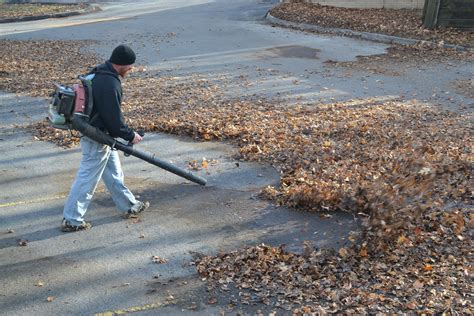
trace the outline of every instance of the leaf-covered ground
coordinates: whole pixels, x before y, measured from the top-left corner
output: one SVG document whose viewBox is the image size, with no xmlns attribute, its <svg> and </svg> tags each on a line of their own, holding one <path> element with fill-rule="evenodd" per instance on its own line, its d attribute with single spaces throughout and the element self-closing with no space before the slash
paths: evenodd
<svg viewBox="0 0 474 316">
<path fill-rule="evenodd" d="M 470 31 L 463 31 L 452 28 L 439 28 L 432 30 L 425 29 L 421 26 L 422 18 L 422 11 L 405 9 L 400 10 L 392 9 L 364 9 L 344 8 L 301 2 L 295 3 L 283 3 L 271 10 L 271 14 L 276 17 L 282 19 L 300 23 L 314 24 L 324 27 L 349 29 L 357 31 L 377 33 L 417 39 L 474 47 L 474 32 Z"/>
<path fill-rule="evenodd" d="M 73 4 L 69 5 L 53 4 L 0 4 L 0 19 L 5 19 L 27 17 L 47 15 L 54 14 L 71 12 L 84 9 L 89 5 L 85 4 Z"/>
<path fill-rule="evenodd" d="M 232 305 L 260 303 L 293 311 L 297 314 L 328 311 L 362 313 L 414 311 L 472 314 L 472 241 L 473 221 L 472 204 L 472 114 L 446 112 L 416 100 L 402 101 L 352 100 L 338 103 L 291 106 L 264 99 L 226 99 L 219 85 L 197 75 L 184 78 L 159 77 L 139 71 L 124 81 L 124 113 L 133 127 L 182 135 L 188 135 L 200 140 L 226 140 L 238 146 L 240 158 L 270 163 L 282 172 L 281 186 L 264 188 L 262 195 L 279 203 L 309 211 L 343 210 L 359 216 L 365 222 L 362 234 L 352 236 L 353 246 L 333 251 L 312 249 L 309 242 L 303 255 L 286 252 L 280 248 L 257 246 L 214 257 L 203 257 L 197 264 L 198 271 L 208 280 L 212 291 L 238 290 L 240 296 L 228 299 Z M 57 54 L 58 50 L 45 47 L 66 44 L 59 42 L 2 42 L 0 53 L 5 57 L 0 64 L 0 89 L 46 97 L 54 82 L 68 82 L 98 60 L 92 56 L 81 56 L 81 43 L 67 42 L 72 58 Z M 44 121 L 33 126 L 36 138 L 70 146 L 77 142 L 66 133 L 49 128 Z M 35 58 L 29 58 L 31 49 L 35 49 Z"/>
<path fill-rule="evenodd" d="M 88 67 L 99 61 L 95 55 L 85 53 L 82 49 L 94 42 L 88 41 L 55 41 L 51 40 L 37 41 L 19 41 L 2 39 L 0 42 L 0 54 L 2 57 L 0 61 L 0 90 L 3 90 L 33 96 L 41 96 L 45 97 L 49 96 L 54 89 L 55 84 L 74 82 L 78 75 L 86 72 Z"/>
</svg>

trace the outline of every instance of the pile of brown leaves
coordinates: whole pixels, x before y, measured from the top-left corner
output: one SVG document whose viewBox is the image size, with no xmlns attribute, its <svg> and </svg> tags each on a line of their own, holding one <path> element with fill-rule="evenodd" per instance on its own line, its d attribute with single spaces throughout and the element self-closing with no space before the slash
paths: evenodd
<svg viewBox="0 0 474 316">
<path fill-rule="evenodd" d="M 232 288 L 239 290 L 239 301 L 230 301 L 232 305 L 261 303 L 286 309 L 301 305 L 294 313 L 345 311 L 349 313 L 415 311 L 454 311 L 470 313 L 469 296 L 473 293 L 469 281 L 469 255 L 472 248 L 472 238 L 466 230 L 473 228 L 472 210 L 465 208 L 448 208 L 453 202 L 468 203 L 471 195 L 472 138 L 468 130 L 473 127 L 469 117 L 439 111 L 418 102 L 370 102 L 360 102 L 320 105 L 316 108 L 300 107 L 285 109 L 266 103 L 240 101 L 212 109 L 197 107 L 189 109 L 190 113 L 179 113 L 180 123 L 164 116 L 161 127 L 170 132 L 183 132 L 204 138 L 233 139 L 239 144 L 242 157 L 246 159 L 270 161 L 282 171 L 281 188 L 267 188 L 263 194 L 286 205 L 307 209 L 343 210 L 364 214 L 366 229 L 361 239 L 362 243 L 337 252 L 315 252 L 302 256 L 267 247 L 255 247 L 203 259 L 198 266 L 200 273 L 209 278 L 210 284 L 225 293 Z M 198 126 L 192 120 L 205 123 Z"/>
<path fill-rule="evenodd" d="M 47 97 L 54 89 L 56 84 L 65 84 L 74 82 L 79 74 L 84 74 L 87 70 L 87 62 L 89 67 L 94 65 L 98 60 L 95 55 L 87 53 L 81 50 L 94 42 L 88 41 L 19 41 L 2 39 L 0 42 L 0 54 L 2 57 L 0 61 L 0 90 L 4 90 L 12 92 L 34 96 L 40 96 Z"/>
<path fill-rule="evenodd" d="M 54 14 L 62 13 L 66 13 L 84 9 L 89 5 L 85 4 L 73 4 L 69 5 L 53 4 L 0 4 L 0 19 L 6 19 L 26 17 L 38 16 Z"/>
<path fill-rule="evenodd" d="M 421 26 L 422 18 L 422 14 L 421 10 L 411 10 L 405 9 L 401 10 L 389 9 L 360 9 L 325 6 L 309 3 L 299 2 L 297 3 L 284 3 L 279 5 L 271 10 L 271 14 L 278 18 L 294 22 L 312 24 L 324 27 L 350 29 L 356 31 L 377 33 L 444 43 L 474 47 L 474 32 L 458 30 L 453 28 L 440 28 L 432 30 L 425 29 Z"/>
<path fill-rule="evenodd" d="M 430 314 L 445 312 L 449 314 L 472 314 L 474 311 L 471 304 L 473 289 L 470 281 L 472 272 L 468 258 L 472 250 L 472 236 L 460 236 L 465 232 L 463 216 L 469 215 L 469 210 L 463 209 L 433 215 L 426 219 L 425 226 L 416 228 L 407 235 L 400 235 L 396 244 L 389 251 L 371 255 L 366 248 L 367 241 L 363 244 L 337 250 L 315 250 L 306 242 L 303 254 L 287 253 L 283 248 L 271 247 L 263 245 L 242 249 L 213 257 L 204 257 L 199 260 L 197 267 L 200 274 L 208 279 L 210 293 L 238 293 L 238 300 L 229 299 L 230 307 L 236 306 L 261 304 L 293 311 L 293 315 L 299 315 L 335 313 L 360 314 L 413 312 Z M 469 230 L 473 228 L 473 222 L 471 218 Z"/>
<path fill-rule="evenodd" d="M 283 204 L 308 210 L 343 210 L 359 214 L 364 218 L 365 229 L 360 243 L 337 253 L 310 251 L 304 256 L 286 253 L 282 250 L 264 247 L 246 249 L 214 258 L 203 259 L 198 267 L 201 272 L 220 285 L 232 284 L 245 290 L 241 297 L 243 302 L 254 300 L 252 293 L 273 293 L 283 307 L 293 303 L 310 304 L 325 301 L 331 310 L 359 311 L 366 305 L 369 311 L 426 310 L 441 310 L 450 306 L 457 311 L 468 311 L 466 301 L 472 293 L 469 281 L 468 255 L 472 248 L 471 236 L 466 235 L 466 229 L 472 229 L 472 213 L 461 205 L 468 204 L 472 193 L 472 119 L 470 115 L 444 112 L 417 101 L 395 101 L 359 100 L 323 105 L 285 107 L 267 100 L 227 100 L 218 85 L 198 76 L 183 78 L 158 78 L 137 73 L 124 81 L 124 113 L 132 127 L 190 136 L 204 140 L 227 140 L 239 146 L 241 159 L 264 161 L 273 165 L 282 172 L 281 186 L 265 188 L 263 195 Z M 4 53 L 0 88 L 12 91 L 22 91 L 36 75 L 34 60 L 18 67 L 13 56 Z M 62 82 L 67 81 L 74 70 L 60 74 L 56 71 L 67 69 L 66 58 L 58 58 L 54 50 L 45 51 L 39 48 L 34 59 L 50 61 L 41 65 Z M 41 124 L 35 126 L 37 138 L 71 145 L 69 136 Z M 45 82 L 38 81 L 30 95 L 44 95 L 47 87 Z M 275 306 L 263 294 L 255 299 Z M 12 47 L 29 48 L 28 44 L 13 43 Z M 22 51 L 13 55 L 29 55 Z M 80 54 L 78 50 L 72 50 L 72 54 Z"/>
</svg>

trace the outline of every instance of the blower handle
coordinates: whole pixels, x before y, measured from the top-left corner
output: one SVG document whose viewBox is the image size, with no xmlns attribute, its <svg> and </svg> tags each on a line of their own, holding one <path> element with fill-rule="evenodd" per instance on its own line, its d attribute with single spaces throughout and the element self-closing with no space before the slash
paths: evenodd
<svg viewBox="0 0 474 316">
<path fill-rule="evenodd" d="M 142 138 L 145 134 L 145 132 L 143 130 L 137 130 L 137 134 L 139 134 Z M 128 146 L 132 148 L 133 148 L 133 144 L 132 141 L 129 141 L 127 145 Z M 131 155 L 129 154 L 125 152 L 124 151 L 124 156 L 128 157 L 129 156 Z"/>
</svg>

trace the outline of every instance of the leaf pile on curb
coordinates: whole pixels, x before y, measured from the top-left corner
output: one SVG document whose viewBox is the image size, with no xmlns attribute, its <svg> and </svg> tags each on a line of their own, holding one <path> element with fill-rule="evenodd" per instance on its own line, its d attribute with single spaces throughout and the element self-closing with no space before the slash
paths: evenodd
<svg viewBox="0 0 474 316">
<path fill-rule="evenodd" d="M 55 4 L 0 4 L 0 19 L 6 19 L 26 17 L 39 16 L 62 13 L 66 13 L 84 9 L 89 5 L 85 4 L 71 4 L 67 5 Z"/>
<path fill-rule="evenodd" d="M 474 32 L 470 31 L 463 31 L 452 28 L 440 28 L 433 30 L 428 30 L 421 27 L 422 18 L 422 14 L 421 10 L 398 9 L 362 9 L 335 7 L 309 3 L 300 2 L 296 3 L 284 3 L 277 6 L 270 11 L 273 16 L 281 19 L 299 23 L 314 24 L 322 27 L 335 28 L 350 29 L 355 31 L 377 33 L 444 43 L 474 47 Z"/>
<path fill-rule="evenodd" d="M 452 310 L 465 313 L 472 312 L 468 303 L 471 294 L 469 257 L 472 250 L 473 211 L 467 207 L 472 194 L 472 114 L 458 114 L 442 111 L 416 100 L 382 101 L 370 99 L 289 107 L 266 99 L 228 100 L 216 82 L 197 76 L 167 78 L 138 73 L 124 81 L 124 113 L 132 127 L 193 137 L 202 140 L 226 140 L 238 146 L 240 159 L 270 163 L 281 172 L 281 187 L 267 187 L 261 194 L 281 204 L 311 211 L 332 211 L 341 210 L 362 215 L 365 228 L 358 244 L 333 252 L 308 249 L 304 255 L 288 253 L 279 248 L 259 246 L 200 260 L 198 270 L 223 291 L 233 286 L 241 290 L 240 303 L 251 304 L 257 301 L 286 309 L 294 308 L 293 304 L 301 305 L 303 313 L 317 302 L 329 311 L 427 311 Z M 0 73 L 0 88 L 15 92 L 18 87 L 26 87 L 35 71 L 27 66 L 18 79 L 13 72 Z M 36 138 L 70 145 L 64 135 L 41 124 L 33 126 Z M 55 51 L 48 51 L 43 68 L 54 73 L 60 68 L 48 64 L 68 61 L 54 58 Z M 47 90 L 40 82 L 32 88 L 31 95 L 44 95 Z M 1 71 L 8 71 L 12 58 L 9 54 L 2 63 Z M 62 82 L 69 78 L 67 73 L 58 79 Z"/>
</svg>

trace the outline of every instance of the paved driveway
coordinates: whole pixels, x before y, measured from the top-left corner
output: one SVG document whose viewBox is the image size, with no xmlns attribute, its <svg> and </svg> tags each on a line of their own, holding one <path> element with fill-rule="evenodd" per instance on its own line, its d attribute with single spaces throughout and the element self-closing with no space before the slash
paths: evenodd
<svg viewBox="0 0 474 316">
<path fill-rule="evenodd" d="M 214 254 L 248 244 L 267 243 L 275 245 L 285 243 L 288 249 L 298 251 L 305 239 L 320 247 L 339 247 L 345 243 L 348 232 L 358 228 L 351 214 L 335 214 L 330 218 L 285 209 L 261 200 L 256 196 L 263 186 L 279 184 L 279 173 L 270 166 L 236 161 L 231 157 L 237 150 L 225 143 L 205 143 L 158 134 L 148 135 L 140 147 L 184 167 L 190 160 L 206 158 L 218 162 L 199 174 L 209 179 L 207 188 L 192 184 L 132 157 L 122 159 L 128 186 L 143 199 L 151 200 L 151 208 L 141 219 L 124 221 L 116 213 L 110 197 L 101 185 L 88 214 L 95 226 L 91 231 L 63 235 L 59 229 L 63 204 L 80 158 L 79 149 L 64 150 L 53 145 L 35 141 L 22 125 L 42 119 L 46 115 L 47 99 L 21 97 L 2 92 L 0 96 L 0 289 L 0 314 L 19 315 L 85 314 L 130 312 L 153 315 L 186 314 L 217 314 L 226 308 L 227 300 L 219 298 L 218 305 L 209 305 L 205 284 L 196 274 L 191 262 L 194 253 Z M 196 73 L 218 80 L 230 97 L 258 94 L 274 97 L 287 97 L 291 100 L 321 101 L 342 100 L 357 97 L 390 98 L 417 92 L 421 97 L 431 98 L 434 90 L 442 92 L 450 80 L 467 77 L 473 66 L 440 66 L 423 70 L 409 70 L 401 77 L 358 71 L 347 77 L 341 69 L 325 68 L 325 61 L 352 61 L 358 55 L 382 54 L 388 46 L 353 39 L 308 34 L 269 26 L 263 21 L 264 14 L 276 1 L 173 0 L 165 1 L 116 2 L 104 5 L 103 12 L 60 20 L 1 25 L 0 36 L 17 39 L 90 39 L 99 41 L 87 48 L 106 59 L 113 47 L 122 42 L 132 45 L 138 53 L 138 63 L 146 65 L 150 73 L 159 76 L 186 76 Z M 468 103 L 473 101 L 453 92 L 449 97 Z M 159 256 L 169 261 L 162 264 L 153 263 L 152 256 Z M 263 307 L 247 306 L 244 311 L 251 312 Z M 435 76 L 444 72 L 442 79 Z"/>
</svg>

